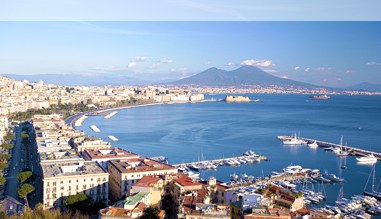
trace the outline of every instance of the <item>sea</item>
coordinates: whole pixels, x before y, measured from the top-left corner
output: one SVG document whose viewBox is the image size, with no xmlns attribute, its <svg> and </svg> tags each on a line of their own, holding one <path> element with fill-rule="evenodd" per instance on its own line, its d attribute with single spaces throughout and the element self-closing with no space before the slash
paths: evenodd
<svg viewBox="0 0 381 219">
<path fill-rule="evenodd" d="M 317 100 L 309 98 L 309 95 L 295 94 L 244 94 L 252 99 L 260 99 L 262 102 L 234 103 L 228 103 L 216 100 L 222 100 L 226 95 L 206 95 L 205 98 L 210 101 L 198 103 L 166 104 L 123 109 L 110 119 L 105 119 L 101 116 L 90 116 L 79 129 L 89 135 L 99 137 L 110 142 L 107 136 L 112 135 L 118 138 L 118 142 L 112 142 L 112 146 L 125 149 L 147 157 L 162 155 L 168 158 L 170 164 L 237 156 L 248 150 L 252 150 L 256 153 L 268 157 L 269 161 L 233 167 L 221 166 L 215 171 L 201 171 L 201 177 L 205 179 L 213 176 L 222 181 L 229 181 L 231 174 L 245 174 L 257 177 L 267 176 L 273 171 L 280 172 L 289 165 L 300 165 L 305 168 L 316 169 L 329 172 L 344 178 L 346 182 L 339 184 L 325 184 L 324 187 L 327 197 L 325 204 L 333 205 L 342 189 L 344 198 L 362 194 L 372 169 L 372 165 L 357 164 L 355 157 L 339 158 L 335 153 L 325 151 L 321 148 L 311 149 L 307 146 L 286 146 L 276 138 L 280 135 L 294 135 L 336 143 L 343 137 L 343 144 L 364 149 L 381 152 L 381 96 L 363 96 L 333 95 L 327 100 Z M 376 165 L 376 183 L 381 177 L 381 165 Z M 88 127 L 95 124 L 102 132 L 96 134 Z M 315 189 L 323 190 L 322 185 L 315 185 Z M 344 161 L 348 169 L 340 168 Z M 366 189 L 370 189 L 371 183 Z"/>
</svg>

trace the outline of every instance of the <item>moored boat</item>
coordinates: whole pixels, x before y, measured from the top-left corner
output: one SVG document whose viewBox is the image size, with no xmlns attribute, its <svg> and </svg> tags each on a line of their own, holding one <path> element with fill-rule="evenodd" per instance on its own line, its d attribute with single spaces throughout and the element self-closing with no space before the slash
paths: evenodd
<svg viewBox="0 0 381 219">
<path fill-rule="evenodd" d="M 356 158 L 357 161 L 361 163 L 373 163 L 377 162 L 377 158 L 372 154 L 367 155 L 369 156 L 360 157 Z"/>
</svg>

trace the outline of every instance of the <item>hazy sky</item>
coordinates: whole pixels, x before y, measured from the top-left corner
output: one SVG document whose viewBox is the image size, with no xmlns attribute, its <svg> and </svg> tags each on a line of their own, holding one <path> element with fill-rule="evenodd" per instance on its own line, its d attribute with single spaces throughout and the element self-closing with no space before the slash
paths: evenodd
<svg viewBox="0 0 381 219">
<path fill-rule="evenodd" d="M 345 86 L 361 82 L 381 83 L 381 22 L 217 22 L 134 22 L 130 21 L 118 22 L 18 22 L 2 21 L 0 25 L 0 74 L 37 74 L 60 73 L 97 74 L 124 74 L 139 78 L 154 80 L 183 77 L 194 74 L 211 67 L 215 67 L 231 70 L 245 64 L 258 66 L 274 75 L 322 85 L 337 86 Z"/>
</svg>

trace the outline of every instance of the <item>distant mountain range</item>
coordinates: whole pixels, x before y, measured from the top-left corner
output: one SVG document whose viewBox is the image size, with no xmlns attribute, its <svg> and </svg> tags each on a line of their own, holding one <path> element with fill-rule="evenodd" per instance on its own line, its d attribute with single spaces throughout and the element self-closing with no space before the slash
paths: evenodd
<svg viewBox="0 0 381 219">
<path fill-rule="evenodd" d="M 231 71 L 214 68 L 210 68 L 198 74 L 179 80 L 169 83 L 175 85 L 193 85 L 204 86 L 223 87 L 232 86 L 237 87 L 251 85 L 270 85 L 289 86 L 309 88 L 319 87 L 318 86 L 306 83 L 296 81 L 289 79 L 280 78 L 267 73 L 259 68 L 252 66 L 243 66 L 239 68 Z"/>
<path fill-rule="evenodd" d="M 361 83 L 347 87 L 347 89 L 357 90 L 372 91 L 381 92 L 381 84 L 375 84 L 364 82 L 365 83 Z"/>
<path fill-rule="evenodd" d="M 27 80 L 32 82 L 36 82 L 40 80 L 43 80 L 45 84 L 70 85 L 91 86 L 114 85 L 112 86 L 125 85 L 144 85 L 151 84 L 154 82 L 134 78 L 122 75 L 95 75 L 65 74 L 42 74 L 28 75 L 6 74 L 2 75 L 12 79 L 21 80 Z"/>
</svg>

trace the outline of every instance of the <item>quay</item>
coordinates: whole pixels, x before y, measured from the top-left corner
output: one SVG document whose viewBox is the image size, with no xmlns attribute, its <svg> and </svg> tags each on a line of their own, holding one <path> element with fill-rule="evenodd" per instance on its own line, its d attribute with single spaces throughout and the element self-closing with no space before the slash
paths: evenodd
<svg viewBox="0 0 381 219">
<path fill-rule="evenodd" d="M 233 157 L 223 158 L 211 160 L 206 160 L 194 162 L 184 163 L 176 164 L 172 164 L 172 166 L 174 166 L 178 168 L 186 166 L 196 166 L 200 167 L 204 165 L 206 163 L 213 164 L 219 166 L 226 165 L 227 162 L 234 160 L 241 160 L 255 157 L 256 161 L 253 161 L 252 163 L 261 161 L 262 160 L 266 161 L 268 160 L 267 157 L 263 156 L 255 155 L 257 156 L 247 155 L 241 155 L 243 156 L 239 156 Z M 237 165 L 233 165 L 231 166 L 236 166 L 241 165 L 237 163 Z M 241 163 L 242 165 L 245 163 Z"/>
<path fill-rule="evenodd" d="M 319 147 L 326 148 L 331 148 L 329 147 L 342 149 L 348 152 L 348 154 L 356 156 L 367 156 L 372 154 L 379 160 L 381 160 L 381 153 L 368 150 L 366 150 L 350 146 L 333 143 L 307 138 L 298 137 L 297 139 L 303 140 L 307 142 L 308 143 L 312 143 L 316 141 Z M 289 140 L 296 137 L 292 136 L 278 136 L 277 138 L 280 140 Z"/>
</svg>

